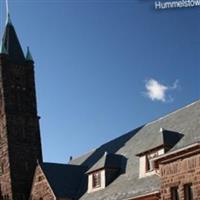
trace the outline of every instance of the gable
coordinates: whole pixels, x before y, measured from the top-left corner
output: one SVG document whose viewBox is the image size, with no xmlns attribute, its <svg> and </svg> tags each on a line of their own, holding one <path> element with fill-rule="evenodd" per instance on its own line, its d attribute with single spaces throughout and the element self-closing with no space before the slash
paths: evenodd
<svg viewBox="0 0 200 200">
<path fill-rule="evenodd" d="M 31 200 L 37 200 L 41 198 L 44 200 L 56 200 L 56 198 L 49 184 L 47 179 L 40 166 L 39 164 L 36 168 L 34 177 L 32 186 L 31 195 Z"/>
<path fill-rule="evenodd" d="M 56 197 L 73 199 L 77 197 L 77 193 L 79 192 L 80 188 L 82 182 L 85 177 L 85 174 L 84 174 L 87 169 L 87 168 L 79 166 L 73 165 L 62 164 L 50 163 L 44 163 L 40 164 L 42 170 L 50 186 Z"/>
</svg>

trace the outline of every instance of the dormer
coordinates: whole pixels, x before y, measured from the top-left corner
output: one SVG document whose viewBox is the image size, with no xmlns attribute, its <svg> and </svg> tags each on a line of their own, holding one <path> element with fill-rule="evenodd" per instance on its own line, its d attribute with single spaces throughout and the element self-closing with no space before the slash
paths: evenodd
<svg viewBox="0 0 200 200">
<path fill-rule="evenodd" d="M 157 141 L 157 144 L 153 146 L 149 147 L 149 149 L 144 150 L 137 154 L 136 156 L 140 157 L 139 158 L 139 176 L 140 178 L 156 174 L 156 173 L 158 169 L 156 165 L 154 164 L 153 160 L 157 157 L 164 154 L 174 147 L 177 142 L 181 139 L 183 135 L 177 132 L 160 128 L 157 138 L 156 143 Z"/>
<path fill-rule="evenodd" d="M 120 155 L 109 153 L 105 152 L 105 153 L 98 161 L 95 165 L 86 172 L 88 176 L 88 193 L 97 191 L 103 189 L 108 185 L 115 179 L 118 177 L 121 171 L 122 166 L 122 156 Z"/>
</svg>

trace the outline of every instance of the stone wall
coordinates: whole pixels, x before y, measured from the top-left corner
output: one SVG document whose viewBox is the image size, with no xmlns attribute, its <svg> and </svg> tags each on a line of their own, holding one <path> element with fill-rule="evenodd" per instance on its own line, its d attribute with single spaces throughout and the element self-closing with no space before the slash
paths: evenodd
<svg viewBox="0 0 200 200">
<path fill-rule="evenodd" d="M 35 174 L 32 187 L 31 196 L 30 200 L 41 200 L 39 199 L 46 200 L 56 200 L 56 197 L 55 197 L 53 192 L 49 185 L 47 180 L 40 166 L 37 166 L 35 173 Z"/>
<path fill-rule="evenodd" d="M 193 196 L 193 200 L 199 200 L 200 198 L 200 156 L 199 154 L 186 158 L 177 160 L 166 164 L 161 164 L 160 166 L 161 182 L 161 200 L 171 200 L 171 196 L 170 191 L 171 187 L 178 187 L 179 198 L 180 200 L 184 200 L 184 185 L 190 183 L 192 184 Z"/>
<path fill-rule="evenodd" d="M 29 196 L 34 172 L 37 162 L 37 160 L 42 161 L 42 155 L 39 124 L 39 118 L 37 115 L 37 109 L 34 76 L 34 67 L 33 63 L 28 62 L 18 65 L 11 62 L 6 55 L 1 54 L 0 57 L 0 192 L 0 196 L 4 197 L 9 200 L 13 199 L 18 200 L 27 200 Z"/>
</svg>

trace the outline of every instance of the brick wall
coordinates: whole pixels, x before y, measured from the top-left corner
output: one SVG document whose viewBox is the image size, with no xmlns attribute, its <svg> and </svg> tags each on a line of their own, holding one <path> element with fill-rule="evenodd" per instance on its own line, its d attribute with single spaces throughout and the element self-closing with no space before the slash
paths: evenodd
<svg viewBox="0 0 200 200">
<path fill-rule="evenodd" d="M 41 197 L 42 199 L 43 200 L 56 200 L 56 199 L 53 193 L 43 172 L 40 167 L 41 166 L 37 166 L 33 182 L 31 194 L 31 200 L 40 200 Z"/>
<path fill-rule="evenodd" d="M 171 200 L 170 188 L 178 186 L 179 200 L 184 200 L 184 185 L 188 183 L 192 183 L 193 196 L 193 200 L 199 200 L 200 198 L 200 154 L 192 156 L 191 157 L 177 160 L 170 163 L 160 165 L 161 183 L 161 200 Z"/>
</svg>

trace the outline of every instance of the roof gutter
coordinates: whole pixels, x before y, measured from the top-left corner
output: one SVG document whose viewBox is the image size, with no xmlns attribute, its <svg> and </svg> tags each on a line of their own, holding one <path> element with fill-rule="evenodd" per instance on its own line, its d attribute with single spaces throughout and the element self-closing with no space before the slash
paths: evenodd
<svg viewBox="0 0 200 200">
<path fill-rule="evenodd" d="M 149 153 L 164 147 L 166 146 L 164 144 L 160 144 L 162 145 L 159 145 L 148 150 L 146 150 L 142 152 L 136 154 L 136 156 L 142 156 L 146 154 L 147 153 Z"/>
<path fill-rule="evenodd" d="M 176 154 L 183 151 L 196 147 L 200 147 L 200 142 L 197 142 L 192 144 L 177 150 L 164 154 L 155 158 L 150 159 L 153 161 L 154 161 L 167 157 L 171 155 Z"/>
<path fill-rule="evenodd" d="M 133 200 L 142 198 L 154 195 L 159 195 L 160 193 L 160 191 L 154 191 L 154 192 L 142 195 L 139 195 L 135 197 L 130 197 L 127 199 L 124 200 Z"/>
</svg>

